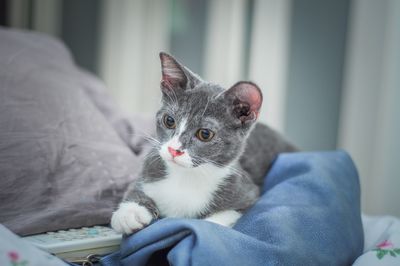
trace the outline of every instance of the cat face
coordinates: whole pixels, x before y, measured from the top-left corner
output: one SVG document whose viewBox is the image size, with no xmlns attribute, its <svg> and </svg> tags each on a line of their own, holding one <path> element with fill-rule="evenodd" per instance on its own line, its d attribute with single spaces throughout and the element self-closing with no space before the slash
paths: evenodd
<svg viewBox="0 0 400 266">
<path fill-rule="evenodd" d="M 171 56 L 161 53 L 162 73 L 161 89 L 163 93 L 162 107 L 157 113 L 156 117 L 157 125 L 157 137 L 161 144 L 159 150 L 160 155 L 168 165 L 174 165 L 189 168 L 211 163 L 219 167 L 226 166 L 239 157 L 243 151 L 248 133 L 258 116 L 262 101 L 261 91 L 255 84 L 248 82 L 240 82 L 227 90 L 217 85 L 206 82 L 202 80 L 185 67 L 180 64 Z"/>
</svg>

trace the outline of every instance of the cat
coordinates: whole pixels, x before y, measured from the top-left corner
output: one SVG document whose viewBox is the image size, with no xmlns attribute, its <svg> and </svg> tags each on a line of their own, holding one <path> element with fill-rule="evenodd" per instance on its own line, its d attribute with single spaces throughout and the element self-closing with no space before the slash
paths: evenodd
<svg viewBox="0 0 400 266">
<path fill-rule="evenodd" d="M 257 122 L 263 99 L 261 91 L 253 82 L 241 81 L 226 90 L 220 86 L 203 80 L 169 54 L 160 53 L 162 73 L 161 87 L 162 95 L 162 106 L 156 115 L 157 138 L 153 140 L 154 146 L 146 158 L 140 176 L 129 186 L 121 203 L 111 217 L 111 226 L 116 231 L 127 235 L 146 227 L 154 218 L 163 217 L 197 218 L 227 226 L 233 226 L 244 211 L 254 204 L 258 198 L 263 181 L 271 163 L 278 153 L 296 151 L 295 147 L 286 141 L 270 128 Z"/>
</svg>

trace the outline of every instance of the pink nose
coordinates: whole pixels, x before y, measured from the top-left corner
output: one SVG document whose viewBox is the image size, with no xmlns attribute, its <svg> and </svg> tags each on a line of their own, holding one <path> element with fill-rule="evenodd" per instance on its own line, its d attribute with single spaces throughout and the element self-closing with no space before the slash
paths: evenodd
<svg viewBox="0 0 400 266">
<path fill-rule="evenodd" d="M 170 147 L 168 147 L 168 150 L 170 154 L 174 157 L 176 157 L 184 154 L 184 152 L 179 150 L 176 150 Z"/>
</svg>

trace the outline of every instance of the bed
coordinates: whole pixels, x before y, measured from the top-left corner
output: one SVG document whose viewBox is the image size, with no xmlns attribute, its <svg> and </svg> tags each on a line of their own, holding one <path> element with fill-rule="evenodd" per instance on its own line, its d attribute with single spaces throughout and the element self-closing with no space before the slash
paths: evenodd
<svg viewBox="0 0 400 266">
<path fill-rule="evenodd" d="M 39 265 L 64 265 L 63 261 L 20 242 L 19 236 L 64 229 L 108 223 L 112 212 L 120 201 L 125 188 L 136 176 L 148 148 L 144 140 L 146 135 L 153 132 L 153 119 L 139 116 L 126 116 L 109 97 L 106 87 L 94 76 L 76 66 L 69 52 L 60 41 L 38 33 L 0 28 L 0 143 L 0 224 L 0 265 L 23 265 L 29 263 Z M 400 265 L 400 221 L 394 217 L 362 217 L 360 210 L 360 191 L 358 175 L 352 160 L 345 151 L 284 154 L 277 157 L 268 173 L 261 198 L 238 222 L 232 229 L 200 220 L 174 219 L 159 219 L 141 231 L 124 239 L 118 252 L 103 258 L 102 265 L 163 265 L 267 265 L 369 265 Z"/>
</svg>

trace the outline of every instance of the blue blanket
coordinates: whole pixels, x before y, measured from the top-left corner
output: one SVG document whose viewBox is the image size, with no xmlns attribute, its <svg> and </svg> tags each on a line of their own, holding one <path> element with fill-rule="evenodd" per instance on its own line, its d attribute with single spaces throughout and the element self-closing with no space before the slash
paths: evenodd
<svg viewBox="0 0 400 266">
<path fill-rule="evenodd" d="M 239 265 L 350 265 L 363 251 L 363 235 L 360 211 L 360 192 L 358 176 L 352 160 L 344 151 L 330 152 L 283 154 L 277 158 L 267 176 L 262 196 L 259 200 L 238 222 L 233 229 L 200 220 L 174 219 L 162 219 L 133 235 L 123 239 L 120 251 L 105 258 L 102 263 L 106 265 L 160 265 L 167 260 L 172 265 Z"/>
</svg>

